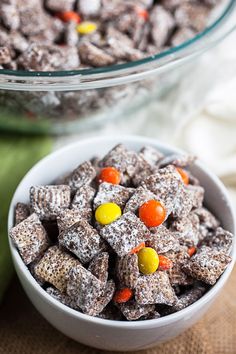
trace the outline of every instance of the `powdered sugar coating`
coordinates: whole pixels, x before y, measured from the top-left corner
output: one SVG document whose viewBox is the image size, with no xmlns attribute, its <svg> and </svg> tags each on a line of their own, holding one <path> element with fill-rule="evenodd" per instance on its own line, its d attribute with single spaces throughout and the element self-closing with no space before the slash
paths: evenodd
<svg viewBox="0 0 236 354">
<path fill-rule="evenodd" d="M 135 187 L 139 186 L 141 182 L 151 175 L 158 171 L 158 167 L 152 165 L 148 162 L 146 160 L 140 153 L 138 156 L 138 159 L 136 171 L 133 177 L 132 178 L 132 182 Z"/>
<path fill-rule="evenodd" d="M 145 241 L 150 235 L 150 231 L 146 227 L 140 220 L 140 219 L 133 214 L 129 212 L 122 215 L 119 219 L 103 228 L 100 233 L 103 238 L 107 241 L 117 254 L 121 257 L 129 253 L 132 249 L 136 247 L 141 243 Z"/>
<path fill-rule="evenodd" d="M 83 215 L 86 219 L 90 220 L 92 216 L 92 205 L 94 197 L 96 193 L 96 190 L 92 187 L 88 185 L 82 185 L 76 192 L 71 204 L 71 208 L 74 209 L 79 210 L 82 216 Z"/>
<path fill-rule="evenodd" d="M 77 256 L 82 263 L 86 263 L 90 261 L 95 255 L 99 253 L 101 244 L 100 245 L 101 240 L 99 235 L 95 229 L 85 220 L 81 220 L 76 223 L 59 235 L 59 243 L 64 247 L 70 251 Z"/>
<path fill-rule="evenodd" d="M 127 320 L 132 321 L 140 319 L 142 316 L 146 316 L 154 312 L 155 308 L 155 305 L 141 305 L 134 301 L 129 301 L 129 302 L 121 304 L 118 306 L 121 311 L 126 318 Z"/>
<path fill-rule="evenodd" d="M 70 187 L 66 185 L 50 185 L 46 186 L 34 186 L 30 188 L 30 207 L 40 218 L 45 219 L 55 219 L 60 212 L 64 209 L 69 208 L 70 205 L 71 191 Z"/>
<path fill-rule="evenodd" d="M 109 253 L 107 252 L 102 252 L 94 257 L 90 263 L 88 269 L 91 273 L 97 277 L 101 282 L 106 283 L 108 278 L 108 271 Z"/>
<path fill-rule="evenodd" d="M 139 277 L 135 290 L 135 299 L 137 303 L 142 305 L 155 304 L 160 304 L 173 305 L 177 300 L 175 293 L 170 283 L 169 278 L 167 273 L 163 271 L 158 271 L 153 274 Z"/>
<path fill-rule="evenodd" d="M 165 225 L 160 225 L 159 227 L 153 228 L 151 230 L 151 234 L 149 239 L 147 242 L 147 246 L 152 248 L 156 250 L 156 252 L 161 254 L 170 251 L 178 251 L 180 248 L 180 244 L 178 238 L 178 233 L 176 232 L 171 231 L 164 226 Z"/>
<path fill-rule="evenodd" d="M 77 167 L 66 179 L 66 184 L 68 184 L 71 188 L 75 192 L 83 186 L 85 186 L 90 185 L 93 180 L 96 176 L 96 171 L 92 165 L 90 161 L 86 161 Z"/>
<path fill-rule="evenodd" d="M 230 254 L 232 247 L 233 238 L 233 234 L 228 231 L 227 231 L 220 227 L 218 227 L 214 232 L 214 233 L 209 235 L 209 236 L 204 239 L 204 245 L 205 245 L 213 249 L 220 251 L 222 251 L 227 254 Z"/>
<path fill-rule="evenodd" d="M 133 195 L 131 197 L 127 202 L 124 209 L 124 213 L 128 212 L 137 213 L 140 206 L 149 200 L 153 199 L 157 199 L 155 195 L 153 193 L 142 187 L 138 187 L 135 191 Z"/>
<path fill-rule="evenodd" d="M 34 270 L 36 275 L 45 281 L 53 285 L 60 291 L 64 293 L 66 289 L 67 283 L 68 274 L 71 269 L 81 263 L 76 259 L 69 254 L 62 250 L 57 246 L 51 246 L 46 252 L 35 267 Z"/>
<path fill-rule="evenodd" d="M 36 213 L 34 213 L 18 224 L 13 228 L 12 228 L 10 232 L 10 236 L 13 242 L 16 246 L 23 260 L 27 265 L 32 262 L 46 250 L 49 245 L 49 241 L 45 230 Z"/>
<path fill-rule="evenodd" d="M 123 209 L 127 201 L 131 196 L 133 194 L 134 190 L 133 188 L 128 188 L 118 185 L 111 184 L 111 183 L 104 182 L 99 185 L 98 191 L 94 199 L 93 204 L 94 210 L 98 208 L 101 204 L 108 203 L 114 203 L 118 205 Z"/>
<path fill-rule="evenodd" d="M 199 229 L 200 225 L 198 216 L 194 213 L 190 213 L 189 215 L 184 217 L 178 218 L 172 222 L 171 226 L 171 230 L 179 232 L 177 234 L 177 236 L 179 241 L 181 245 L 189 247 L 196 246 L 198 244 L 200 237 Z"/>
<path fill-rule="evenodd" d="M 15 209 L 15 225 L 19 224 L 21 222 L 27 218 L 30 214 L 29 206 L 27 204 L 21 203 L 17 203 Z"/>
<path fill-rule="evenodd" d="M 192 165 L 195 161 L 196 160 L 196 156 L 188 154 L 184 155 L 176 154 L 172 154 L 167 156 L 166 156 L 160 161 L 159 166 L 161 168 L 165 167 L 169 165 L 173 165 L 177 167 L 184 167 Z"/>
<path fill-rule="evenodd" d="M 217 251 L 216 249 L 212 249 L 206 246 L 202 246 L 197 252 L 197 253 L 190 258 L 181 268 L 189 275 L 195 278 L 208 284 L 213 285 L 221 275 L 224 271 L 228 264 L 231 262 L 232 258 L 225 253 L 221 251 Z"/>
<path fill-rule="evenodd" d="M 57 289 L 52 287 L 48 287 L 46 290 L 47 293 L 55 299 L 62 303 L 63 304 L 73 309 L 78 310 L 80 310 L 79 309 L 75 301 L 70 297 L 66 294 L 61 292 Z"/>
<path fill-rule="evenodd" d="M 190 285 L 193 283 L 193 279 L 182 270 L 183 265 L 187 263 L 190 258 L 187 247 L 183 246 L 181 246 L 180 250 L 176 252 L 170 251 L 164 254 L 166 257 L 170 259 L 173 263 L 173 267 L 168 270 L 167 273 L 168 273 L 170 282 L 172 286 L 185 286 Z"/>
<path fill-rule="evenodd" d="M 139 155 L 143 157 L 150 165 L 157 165 L 159 161 L 163 158 L 164 154 L 157 150 L 157 149 L 150 146 L 145 146 L 140 150 L 140 154 Z"/>
<path fill-rule="evenodd" d="M 72 225 L 81 220 L 82 220 L 83 216 L 80 210 L 72 209 L 66 209 L 62 211 L 61 211 L 57 217 L 57 222 L 58 228 L 60 233 L 71 227 Z"/>
<path fill-rule="evenodd" d="M 129 254 L 123 257 L 118 257 L 116 267 L 116 273 L 117 277 L 120 282 L 121 286 L 127 287 L 133 289 L 134 289 L 137 283 L 140 274 L 139 271 L 138 262 L 138 258 L 137 254 Z"/>
</svg>

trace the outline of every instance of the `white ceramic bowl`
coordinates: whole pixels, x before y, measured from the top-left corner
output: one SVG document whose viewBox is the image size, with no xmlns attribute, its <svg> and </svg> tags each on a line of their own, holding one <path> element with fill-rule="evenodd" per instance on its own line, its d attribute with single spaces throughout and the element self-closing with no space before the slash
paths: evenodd
<svg viewBox="0 0 236 354">
<path fill-rule="evenodd" d="M 12 242 L 9 239 L 12 256 L 16 271 L 24 289 L 30 299 L 39 312 L 55 327 L 66 335 L 81 343 L 105 350 L 118 350 L 123 351 L 144 349 L 173 338 L 194 324 L 207 310 L 221 290 L 229 277 L 233 267 L 232 261 L 216 284 L 200 299 L 192 305 L 181 311 L 159 319 L 131 322 L 112 321 L 92 317 L 80 313 L 60 303 L 45 292 L 34 279 L 23 262 Z M 15 193 L 10 206 L 8 228 L 13 227 L 14 207 L 17 202 L 28 202 L 29 188 L 33 185 L 47 184 L 74 168 L 80 163 L 97 155 L 103 155 L 116 144 L 121 142 L 131 149 L 138 150 L 144 145 L 150 145 L 159 149 L 166 154 L 180 151 L 151 139 L 129 136 L 113 136 L 82 140 L 55 152 L 42 160 L 28 172 L 19 185 Z M 228 198 L 226 189 L 218 179 L 203 165 L 198 162 L 190 169 L 199 180 L 206 190 L 205 198 L 206 204 L 210 209 L 220 220 L 224 228 L 235 233 L 235 221 L 232 206 Z M 234 256 L 236 247 L 234 242 L 233 251 Z"/>
</svg>

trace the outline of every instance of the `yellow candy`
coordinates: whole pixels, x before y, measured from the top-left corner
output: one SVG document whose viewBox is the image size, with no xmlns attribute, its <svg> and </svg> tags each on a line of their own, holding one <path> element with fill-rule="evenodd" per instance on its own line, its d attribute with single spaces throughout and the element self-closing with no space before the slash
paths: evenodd
<svg viewBox="0 0 236 354">
<path fill-rule="evenodd" d="M 140 272 L 141 272 L 146 275 L 154 273 L 157 269 L 159 264 L 159 258 L 157 253 L 153 248 L 147 247 L 143 247 L 138 253 L 138 264 Z"/>
<path fill-rule="evenodd" d="M 96 31 L 97 27 L 96 23 L 87 21 L 83 21 L 85 22 L 81 22 L 77 27 L 77 31 L 81 34 L 83 35 L 92 33 L 92 32 Z"/>
<path fill-rule="evenodd" d="M 100 205 L 96 210 L 95 214 L 95 218 L 100 224 L 105 225 L 109 224 L 113 222 L 121 216 L 122 212 L 121 213 L 121 209 L 117 204 L 113 203 L 107 203 Z"/>
</svg>

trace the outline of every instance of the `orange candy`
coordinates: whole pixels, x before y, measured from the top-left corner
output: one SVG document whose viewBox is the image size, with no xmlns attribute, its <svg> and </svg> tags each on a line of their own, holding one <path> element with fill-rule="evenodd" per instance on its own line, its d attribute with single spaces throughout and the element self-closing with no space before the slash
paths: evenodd
<svg viewBox="0 0 236 354">
<path fill-rule="evenodd" d="M 106 182 L 113 184 L 119 184 L 121 180 L 120 172 L 116 169 L 113 167 L 107 167 L 102 169 L 98 178 L 99 182 L 99 183 Z"/>
<path fill-rule="evenodd" d="M 144 9 L 141 7 L 137 6 L 136 8 L 136 12 L 138 15 L 138 16 L 142 18 L 146 21 L 148 20 L 149 16 L 149 15 L 148 11 Z"/>
<path fill-rule="evenodd" d="M 147 227 L 155 227 L 160 225 L 164 222 L 166 215 L 166 214 L 165 210 L 163 206 L 159 201 L 154 200 L 150 200 L 146 202 L 139 208 L 139 217 L 144 223 Z"/>
<path fill-rule="evenodd" d="M 173 262 L 168 258 L 162 255 L 159 255 L 159 265 L 158 270 L 163 270 L 161 271 L 167 270 L 173 267 Z"/>
<path fill-rule="evenodd" d="M 141 249 L 145 247 L 145 242 L 140 243 L 137 247 L 136 247 L 132 249 L 129 253 L 132 254 L 138 253 Z"/>
<path fill-rule="evenodd" d="M 193 255 L 196 251 L 196 247 L 192 247 L 188 248 L 188 253 L 191 258 Z"/>
<path fill-rule="evenodd" d="M 67 11 L 59 13 L 57 15 L 62 21 L 66 22 L 73 21 L 77 23 L 80 23 L 81 19 L 78 13 L 77 13 L 73 11 Z"/>
<path fill-rule="evenodd" d="M 117 303 L 124 303 L 130 300 L 133 296 L 133 291 L 129 288 L 122 288 L 124 289 L 117 290 L 113 298 L 113 300 Z"/>
<path fill-rule="evenodd" d="M 176 169 L 180 175 L 184 184 L 188 185 L 189 183 L 189 176 L 187 172 L 185 172 L 187 171 L 179 167 L 176 167 Z"/>
</svg>

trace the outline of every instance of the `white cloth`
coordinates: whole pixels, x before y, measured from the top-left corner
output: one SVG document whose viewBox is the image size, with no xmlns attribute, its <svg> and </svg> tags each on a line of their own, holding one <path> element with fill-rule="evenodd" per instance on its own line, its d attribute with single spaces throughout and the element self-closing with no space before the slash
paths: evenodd
<svg viewBox="0 0 236 354">
<path fill-rule="evenodd" d="M 236 33 L 234 32 L 222 43 L 202 56 L 197 62 L 190 75 L 186 75 L 175 89 L 166 95 L 162 101 L 154 102 L 137 113 L 130 117 L 126 117 L 118 121 L 108 123 L 100 129 L 81 133 L 79 136 L 109 135 L 115 133 L 135 134 L 155 137 L 161 140 L 178 146 L 197 155 L 201 159 L 221 178 L 228 188 L 236 207 L 236 83 Z M 56 147 L 63 145 L 78 139 L 78 134 L 57 139 Z"/>
</svg>

